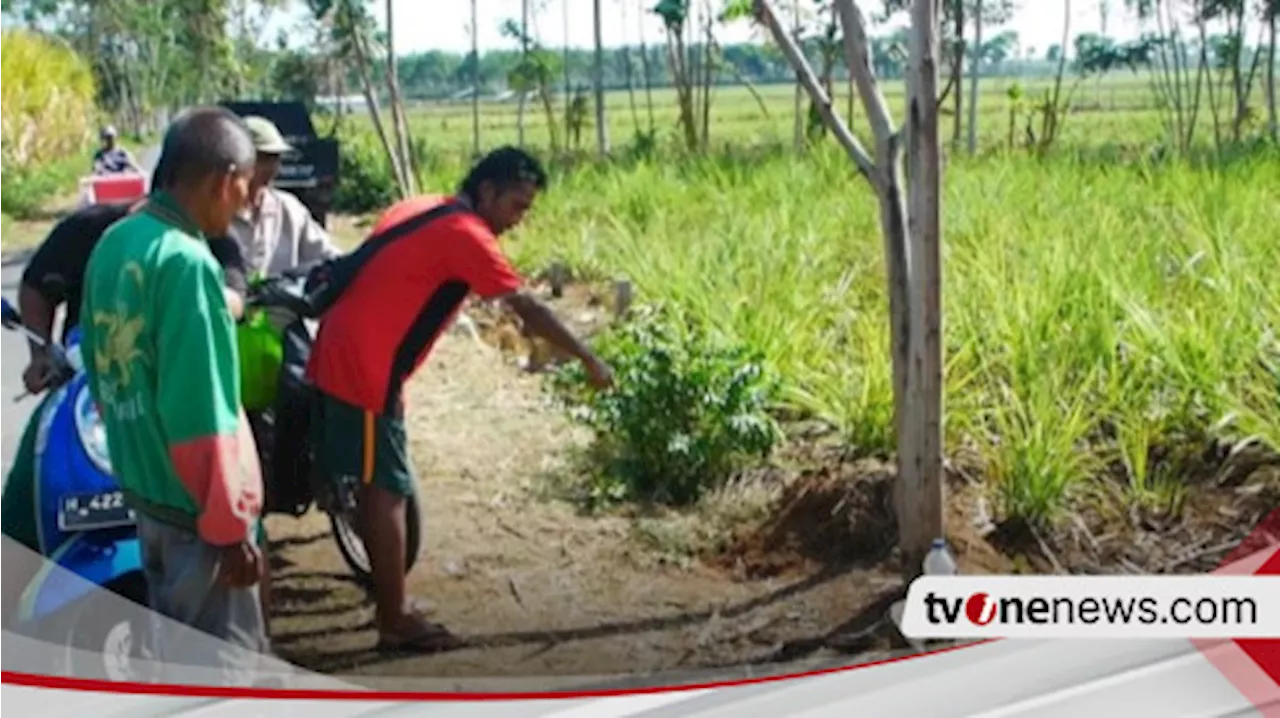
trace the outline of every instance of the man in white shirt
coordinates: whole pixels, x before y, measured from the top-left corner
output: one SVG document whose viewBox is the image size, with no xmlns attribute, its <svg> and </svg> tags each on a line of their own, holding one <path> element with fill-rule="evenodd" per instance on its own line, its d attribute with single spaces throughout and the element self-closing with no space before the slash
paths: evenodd
<svg viewBox="0 0 1280 718">
<path fill-rule="evenodd" d="M 280 168 L 282 156 L 292 150 L 275 125 L 263 117 L 251 116 L 243 119 L 251 132 L 257 152 L 256 170 L 250 189 L 250 199 L 245 208 L 232 222 L 230 234 L 240 247 L 248 275 L 275 274 L 312 262 L 342 254 L 333 244 L 326 230 L 317 223 L 309 211 L 295 195 L 271 186 Z"/>
<path fill-rule="evenodd" d="M 282 157 L 293 149 L 285 140 L 274 124 L 259 115 L 242 118 L 249 129 L 256 150 L 255 173 L 251 181 L 249 197 L 244 209 L 232 219 L 228 234 L 240 248 L 245 274 L 251 279 L 256 276 L 276 274 L 302 265 L 342 254 L 332 243 L 328 234 L 296 196 L 271 186 L 280 168 Z M 264 616 L 268 616 L 271 597 L 270 571 L 266 570 L 260 582 L 260 593 Z M 279 330 L 294 318 L 286 309 L 267 310 L 267 316 Z M 255 426 L 255 436 L 259 430 L 257 416 L 252 414 L 250 420 Z M 260 540 L 265 551 L 266 539 L 264 524 Z"/>
</svg>

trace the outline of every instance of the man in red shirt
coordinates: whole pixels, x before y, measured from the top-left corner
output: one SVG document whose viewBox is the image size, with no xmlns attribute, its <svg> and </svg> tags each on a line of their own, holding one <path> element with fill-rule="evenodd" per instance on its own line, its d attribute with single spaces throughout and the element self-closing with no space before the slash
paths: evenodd
<svg viewBox="0 0 1280 718">
<path fill-rule="evenodd" d="M 440 648 L 453 643 L 445 628 L 427 621 L 408 602 L 404 572 L 406 546 L 405 501 L 417 488 L 408 457 L 403 400 L 404 383 L 424 361 L 441 333 L 452 323 L 464 299 L 472 292 L 485 300 L 499 299 L 520 317 L 527 329 L 583 362 L 593 384 L 601 389 L 612 385 L 612 371 L 556 318 L 546 305 L 521 290 L 522 281 L 498 247 L 497 236 L 518 224 L 548 180 L 535 158 L 518 149 L 506 146 L 482 158 L 462 183 L 456 197 L 426 196 L 407 199 L 388 208 L 374 228 L 375 235 L 434 210 L 437 216 L 386 245 L 363 266 L 324 315 L 308 365 L 308 375 L 320 395 L 320 412 L 315 423 L 318 462 L 332 477 L 353 476 L 360 478 L 360 529 L 372 566 L 380 648 Z"/>
</svg>

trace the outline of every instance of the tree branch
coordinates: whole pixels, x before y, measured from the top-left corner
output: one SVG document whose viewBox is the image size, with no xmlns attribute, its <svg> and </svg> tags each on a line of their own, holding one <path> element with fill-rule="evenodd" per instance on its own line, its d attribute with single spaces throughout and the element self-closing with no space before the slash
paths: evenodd
<svg viewBox="0 0 1280 718">
<path fill-rule="evenodd" d="M 754 13 L 758 21 L 766 26 L 789 63 L 796 71 L 799 78 L 823 118 L 855 164 L 861 174 L 874 181 L 877 174 L 877 167 L 871 156 L 845 123 L 834 111 L 831 99 L 822 88 L 811 66 L 801 52 L 792 38 L 782 26 L 768 0 L 754 0 Z"/>
<path fill-rule="evenodd" d="M 853 76 L 873 133 L 879 146 L 888 147 L 889 139 L 895 131 L 884 96 L 879 87 L 871 62 L 870 47 L 867 36 L 864 17 L 852 0 L 834 0 L 843 28 L 843 40 L 847 68 Z M 893 158 L 880 157 L 880 162 L 891 161 Z"/>
</svg>

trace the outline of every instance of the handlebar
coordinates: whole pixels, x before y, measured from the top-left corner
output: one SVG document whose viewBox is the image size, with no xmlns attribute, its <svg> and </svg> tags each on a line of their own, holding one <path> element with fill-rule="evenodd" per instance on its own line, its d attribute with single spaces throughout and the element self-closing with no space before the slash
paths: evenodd
<svg viewBox="0 0 1280 718">
<path fill-rule="evenodd" d="M 284 309 L 303 317 L 310 317 L 314 312 L 305 290 L 305 283 L 311 267 L 299 267 L 265 278 L 251 286 L 246 297 L 246 307 L 262 309 Z"/>
<path fill-rule="evenodd" d="M 53 370 L 49 380 L 49 388 L 59 386 L 74 377 L 75 371 L 65 349 L 58 343 L 44 338 L 35 333 L 24 324 L 20 314 L 7 297 L 0 297 L 0 323 L 7 329 L 21 333 L 32 343 L 48 351 L 53 365 Z M 24 393 L 14 399 L 19 400 L 28 395 Z"/>
</svg>

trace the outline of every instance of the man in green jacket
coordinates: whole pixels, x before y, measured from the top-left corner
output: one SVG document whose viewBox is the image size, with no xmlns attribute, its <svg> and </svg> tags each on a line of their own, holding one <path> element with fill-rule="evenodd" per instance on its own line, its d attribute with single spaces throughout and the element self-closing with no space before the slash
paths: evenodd
<svg viewBox="0 0 1280 718">
<path fill-rule="evenodd" d="M 98 403 L 117 480 L 136 514 L 151 607 L 158 614 L 222 640 L 223 645 L 157 626 L 154 634 L 156 663 L 222 669 L 237 683 L 266 647 L 264 620 L 257 587 L 265 565 L 256 539 L 264 490 L 254 442 L 239 401 L 240 381 L 234 323 L 223 293 L 223 272 L 210 250 L 205 237 L 222 236 L 247 197 L 256 157 L 252 140 L 242 121 L 221 108 L 197 108 L 176 121 L 168 131 L 162 150 L 160 185 L 140 210 L 110 227 L 91 254 L 86 270 L 81 314 L 82 344 L 90 391 Z"/>
</svg>

